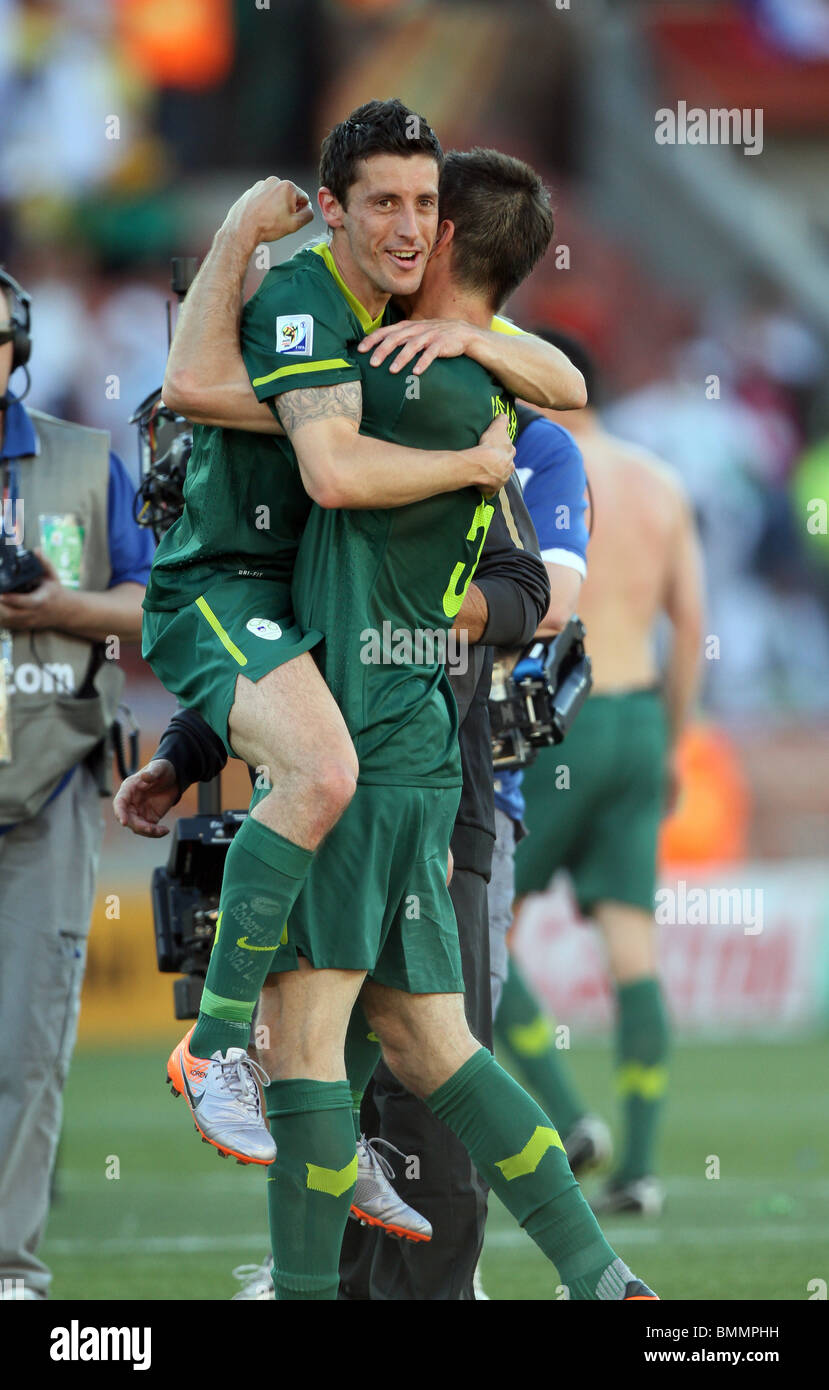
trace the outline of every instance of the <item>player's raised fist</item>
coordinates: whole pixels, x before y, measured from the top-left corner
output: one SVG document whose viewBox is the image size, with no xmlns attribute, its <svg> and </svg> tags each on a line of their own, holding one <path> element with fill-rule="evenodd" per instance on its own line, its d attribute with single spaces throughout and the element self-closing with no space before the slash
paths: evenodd
<svg viewBox="0 0 829 1390">
<path fill-rule="evenodd" d="M 482 435 L 478 447 L 470 451 L 470 457 L 473 461 L 473 471 L 474 475 L 470 481 L 481 489 L 486 496 L 494 495 L 506 482 L 514 470 L 514 462 L 515 448 L 509 436 L 508 422 L 505 414 L 499 414 Z"/>
<path fill-rule="evenodd" d="M 263 241 L 274 241 L 299 230 L 313 219 L 313 209 L 308 195 L 290 180 L 281 180 L 274 175 L 257 182 L 243 194 L 230 209 L 226 221 L 242 238 L 255 245 Z"/>
</svg>

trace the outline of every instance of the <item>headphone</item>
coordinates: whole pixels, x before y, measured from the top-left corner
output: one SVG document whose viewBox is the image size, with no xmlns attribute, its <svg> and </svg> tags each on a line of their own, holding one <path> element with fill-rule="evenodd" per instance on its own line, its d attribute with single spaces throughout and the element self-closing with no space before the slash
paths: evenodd
<svg viewBox="0 0 829 1390">
<path fill-rule="evenodd" d="M 31 297 L 6 270 L 0 267 L 0 287 L 9 289 L 16 302 L 10 312 L 11 334 L 6 336 L 6 342 L 10 339 L 13 345 L 12 372 L 27 364 L 31 351 Z"/>
</svg>

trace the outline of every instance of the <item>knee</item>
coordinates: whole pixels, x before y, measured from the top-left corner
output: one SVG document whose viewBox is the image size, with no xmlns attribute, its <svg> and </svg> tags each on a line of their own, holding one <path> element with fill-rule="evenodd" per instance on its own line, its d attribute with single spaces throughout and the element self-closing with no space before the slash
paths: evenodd
<svg viewBox="0 0 829 1390">
<path fill-rule="evenodd" d="M 410 1093 L 420 1099 L 425 1099 L 429 1092 L 428 1086 L 424 1085 L 419 1071 L 413 1064 L 412 1055 L 409 1049 L 404 1046 L 397 1046 L 385 1043 L 382 1046 L 382 1058 L 389 1070 L 399 1083 Z"/>
<path fill-rule="evenodd" d="M 419 1070 L 415 1064 L 415 1053 L 414 1040 L 404 1020 L 398 1018 L 376 1017 L 370 1018 L 371 1027 L 380 1041 L 383 1060 L 396 1079 L 413 1094 L 422 1098 L 426 1093 L 421 1087 L 419 1079 Z"/>
<path fill-rule="evenodd" d="M 327 829 L 335 824 L 347 807 L 355 793 L 357 782 L 357 766 L 356 757 L 352 760 L 340 757 L 324 756 L 312 764 L 307 771 L 307 790 L 320 821 L 322 829 Z"/>
<path fill-rule="evenodd" d="M 310 758 L 292 767 L 286 776 L 272 783 L 277 795 L 275 801 L 272 794 L 263 800 L 259 814 L 267 822 L 278 819 L 287 796 L 302 816 L 309 842 L 316 845 L 339 820 L 355 793 L 357 782 L 357 762 L 346 757 L 327 753 L 317 758 Z M 265 763 L 262 769 L 270 781 L 270 764 Z"/>
</svg>

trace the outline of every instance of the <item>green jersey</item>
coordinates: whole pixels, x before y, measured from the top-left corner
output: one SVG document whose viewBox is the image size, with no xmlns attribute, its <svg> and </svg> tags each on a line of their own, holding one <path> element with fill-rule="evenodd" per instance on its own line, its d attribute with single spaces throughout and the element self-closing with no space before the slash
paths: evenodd
<svg viewBox="0 0 829 1390">
<path fill-rule="evenodd" d="M 405 506 L 380 510 L 311 510 L 295 566 L 293 600 L 298 623 L 325 633 L 319 653 L 323 674 L 343 713 L 358 754 L 362 782 L 434 787 L 459 785 L 461 778 L 457 736 L 457 713 L 443 659 L 463 661 L 466 653 L 447 642 L 447 634 L 472 578 L 495 507 L 470 487 Z M 497 413 L 507 413 L 514 434 L 515 414 L 512 402 L 486 370 L 469 358 L 437 359 L 420 378 L 388 372 L 388 363 L 364 369 L 362 433 L 397 444 L 422 449 L 459 449 L 473 447 Z"/>
<path fill-rule="evenodd" d="M 193 601 L 223 574 L 290 582 L 296 553 L 311 504 L 303 488 L 294 451 L 287 438 L 196 425 L 184 492 L 184 512 L 162 539 L 154 559 L 144 602 L 146 610 L 178 609 Z M 327 243 L 305 248 L 268 272 L 258 290 L 243 308 L 241 328 L 242 354 L 258 400 L 268 401 L 285 391 L 360 380 L 364 362 L 356 350 L 360 340 L 387 319 L 385 315 L 373 320 L 341 279 Z"/>
</svg>

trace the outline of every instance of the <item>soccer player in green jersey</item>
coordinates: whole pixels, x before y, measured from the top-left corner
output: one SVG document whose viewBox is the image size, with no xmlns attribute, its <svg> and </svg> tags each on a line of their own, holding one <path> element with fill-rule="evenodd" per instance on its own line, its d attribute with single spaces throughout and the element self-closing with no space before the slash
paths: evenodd
<svg viewBox="0 0 829 1390">
<path fill-rule="evenodd" d="M 324 507 L 396 507 L 475 485 L 481 494 L 494 492 L 512 469 L 512 450 L 504 423 L 496 421 L 460 450 L 409 448 L 360 432 L 364 362 L 355 349 L 366 332 L 380 326 L 390 296 L 416 290 L 437 229 L 437 185 L 443 152 L 427 124 L 397 102 L 373 102 L 336 127 L 323 146 L 321 206 L 332 231 L 331 244 L 306 249 L 270 273 L 241 316 L 242 364 L 238 362 L 237 318 L 216 375 L 211 372 L 211 329 L 226 307 L 230 281 L 234 307 L 247 260 L 268 227 L 257 218 L 274 187 L 259 187 L 234 207 L 189 295 L 178 324 L 164 389 L 165 401 L 207 428 L 196 428 L 182 516 L 159 545 L 145 601 L 144 655 L 167 688 L 203 715 L 231 752 L 266 772 L 275 791 L 261 798 L 228 851 L 217 931 L 197 1025 L 170 1060 L 174 1087 L 186 1096 L 199 1131 L 223 1152 L 269 1165 L 275 1149 L 259 1112 L 257 1088 L 244 1050 L 251 1016 L 283 923 L 304 882 L 314 851 L 355 793 L 357 762 L 346 727 L 309 653 L 321 634 L 297 627 L 290 604 L 289 579 L 311 498 Z M 533 399 L 543 381 L 542 404 L 580 405 L 584 384 L 563 355 L 533 339 L 502 351 L 496 333 L 479 333 L 475 349 L 486 364 L 507 356 L 517 364 L 508 385 Z M 279 235 L 307 221 L 304 195 L 280 186 Z M 225 411 L 226 398 L 240 400 L 238 366 L 244 377 L 244 409 Z M 274 408 L 283 422 L 288 440 L 271 438 Z"/>
<path fill-rule="evenodd" d="M 354 1191 L 356 1161 L 343 1056 L 344 1033 L 357 998 L 393 1072 L 462 1138 L 482 1175 L 557 1267 L 570 1298 L 653 1298 L 605 1241 L 571 1174 L 559 1137 L 547 1117 L 474 1040 L 465 1021 L 457 930 L 444 876 L 460 778 L 453 711 L 440 661 L 416 649 L 418 633 L 444 631 L 463 606 L 488 520 L 486 498 L 471 486 L 389 510 L 313 508 L 300 545 L 293 590 L 298 617 L 323 631 L 322 670 L 341 707 L 361 760 L 356 796 L 322 845 L 274 954 L 263 996 L 270 1035 L 268 1111 L 279 1151 L 268 1183 L 277 1298 L 336 1298 L 338 1249 Z M 541 184 L 527 167 L 487 150 L 449 157 L 441 182 L 441 210 L 457 206 L 458 221 L 443 220 L 415 308 L 428 316 L 439 302 L 478 331 L 538 259 L 552 233 L 552 217 Z M 511 405 L 481 366 L 461 356 L 432 361 L 415 396 L 386 360 L 363 378 L 363 419 L 409 444 L 442 439 L 460 447 L 494 412 L 509 415 Z M 383 622 L 413 641 L 412 659 L 398 662 L 384 641 Z M 483 621 L 470 603 L 472 637 L 483 631 Z M 460 209 L 472 203 L 479 216 L 460 222 Z M 378 1055 L 368 1049 L 367 1071 Z"/>
</svg>

